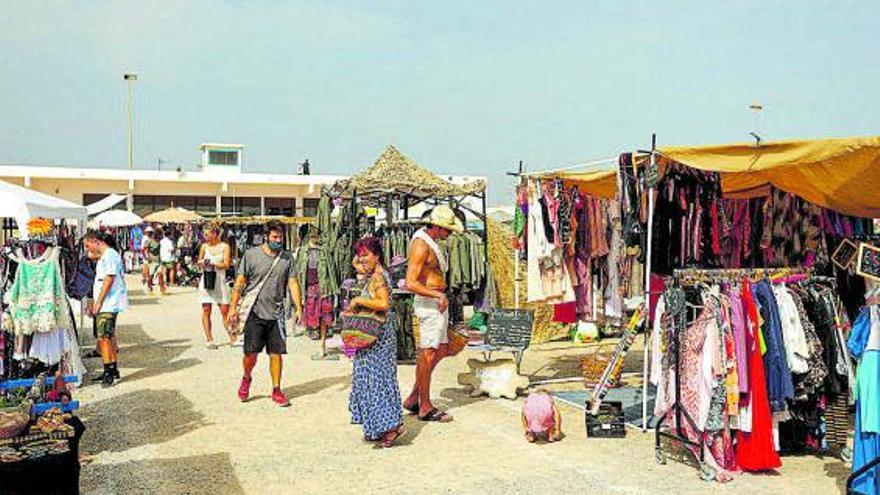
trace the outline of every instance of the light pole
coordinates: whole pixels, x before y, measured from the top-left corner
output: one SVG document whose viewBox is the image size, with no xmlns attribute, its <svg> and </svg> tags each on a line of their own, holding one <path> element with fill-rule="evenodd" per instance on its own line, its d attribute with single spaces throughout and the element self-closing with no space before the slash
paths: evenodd
<svg viewBox="0 0 880 495">
<path fill-rule="evenodd" d="M 137 74 L 131 73 L 125 73 L 123 77 L 127 88 L 127 107 L 128 129 L 128 160 L 129 170 L 133 170 L 134 153 L 133 146 L 132 112 L 132 94 L 133 84 L 138 78 Z"/>
<path fill-rule="evenodd" d="M 760 131 L 760 117 L 763 110 L 763 105 L 757 102 L 755 102 L 750 105 L 749 109 L 752 111 L 754 118 L 754 130 L 750 133 L 756 142 L 756 147 L 760 146 L 761 142 Z"/>
</svg>

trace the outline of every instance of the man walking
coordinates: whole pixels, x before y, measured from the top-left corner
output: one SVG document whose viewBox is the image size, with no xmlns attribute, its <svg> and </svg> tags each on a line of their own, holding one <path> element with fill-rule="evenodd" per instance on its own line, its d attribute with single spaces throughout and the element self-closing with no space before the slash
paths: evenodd
<svg viewBox="0 0 880 495">
<path fill-rule="evenodd" d="M 447 333 L 449 321 L 448 304 L 446 293 L 446 275 L 448 264 L 445 252 L 438 246 L 438 241 L 444 240 L 453 232 L 460 233 L 464 230 L 460 221 L 449 207 L 442 205 L 434 208 L 427 219 L 428 226 L 416 232 L 411 243 L 406 278 L 406 288 L 415 294 L 413 304 L 414 313 L 419 321 L 419 348 L 416 367 L 416 380 L 413 390 L 404 403 L 404 408 L 418 415 L 420 420 L 446 423 L 452 421 L 452 416 L 435 408 L 430 400 L 430 388 L 433 370 L 442 359 L 448 355 L 448 338 Z"/>
<path fill-rule="evenodd" d="M 288 291 L 294 303 L 297 321 L 301 317 L 302 307 L 299 287 L 293 257 L 283 249 L 284 225 L 277 221 L 269 221 L 265 228 L 265 240 L 263 245 L 247 250 L 241 259 L 230 303 L 231 307 L 227 318 L 230 331 L 244 333 L 243 375 L 238 392 L 239 399 L 243 402 L 249 400 L 252 371 L 256 364 L 258 354 L 265 349 L 270 358 L 270 373 L 273 387 L 272 400 L 281 407 L 289 406 L 290 402 L 280 388 L 282 369 L 282 355 L 286 353 L 286 337 L 278 323 L 283 311 L 284 301 Z"/>
<path fill-rule="evenodd" d="M 115 343 L 115 332 L 118 313 L 126 310 L 128 305 L 127 292 L 124 277 L 124 266 L 119 253 L 108 245 L 99 232 L 89 231 L 82 239 L 91 259 L 97 259 L 96 274 L 93 289 L 94 301 L 89 311 L 90 315 L 95 319 L 99 348 L 104 367 L 104 371 L 100 378 L 104 387 L 113 386 L 114 380 L 120 377 L 117 366 L 117 351 Z"/>
<path fill-rule="evenodd" d="M 175 244 L 172 238 L 172 233 L 170 229 L 166 229 L 163 237 L 160 242 L 160 259 L 162 267 L 160 273 L 161 279 L 167 279 L 166 281 L 169 286 L 174 286 L 176 277 L 176 267 Z"/>
<path fill-rule="evenodd" d="M 161 249 L 160 244 L 156 239 L 157 235 L 153 228 L 148 226 L 144 231 L 143 254 L 145 259 L 144 270 L 144 275 L 148 290 L 152 293 L 154 279 L 158 278 L 159 287 L 162 294 L 167 292 L 165 283 L 162 274 L 160 258 Z"/>
</svg>

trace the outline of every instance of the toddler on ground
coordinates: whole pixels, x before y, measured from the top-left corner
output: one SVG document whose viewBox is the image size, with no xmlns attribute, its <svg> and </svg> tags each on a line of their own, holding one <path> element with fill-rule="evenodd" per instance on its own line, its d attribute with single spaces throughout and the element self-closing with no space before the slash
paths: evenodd
<svg viewBox="0 0 880 495">
<path fill-rule="evenodd" d="M 548 392 L 541 390 L 530 392 L 525 401 L 522 410 L 522 423 L 527 441 L 531 443 L 542 437 L 549 442 L 555 442 L 562 439 L 561 422 L 561 415 L 553 399 Z"/>
</svg>

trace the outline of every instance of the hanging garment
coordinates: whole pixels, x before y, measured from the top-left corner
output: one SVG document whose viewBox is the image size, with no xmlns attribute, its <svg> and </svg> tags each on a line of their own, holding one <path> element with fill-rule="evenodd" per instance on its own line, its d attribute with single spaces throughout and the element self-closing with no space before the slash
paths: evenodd
<svg viewBox="0 0 880 495">
<path fill-rule="evenodd" d="M 880 313 L 877 306 L 870 306 L 862 310 L 854 325 L 848 343 L 848 347 L 853 357 L 859 359 L 855 390 L 856 408 L 852 471 L 856 471 L 880 455 L 880 349 Z M 874 468 L 855 480 L 853 487 L 859 493 L 871 494 L 875 495 L 880 493 L 880 469 Z"/>
<path fill-rule="evenodd" d="M 783 335 L 786 360 L 792 373 L 803 374 L 809 372 L 809 363 L 810 351 L 806 339 L 805 330 L 795 303 L 792 296 L 787 288 L 783 286 L 773 286 L 773 293 L 776 299 L 779 312 L 781 329 Z"/>
<path fill-rule="evenodd" d="M 30 335 L 36 332 L 50 332 L 62 328 L 72 328 L 73 324 L 69 314 L 64 285 L 58 260 L 60 248 L 53 248 L 46 251 L 42 257 L 30 261 L 19 255 L 15 260 L 18 264 L 15 280 L 9 294 L 10 313 L 14 322 L 16 334 Z"/>
<path fill-rule="evenodd" d="M 759 315 L 750 284 L 745 282 L 742 288 L 741 297 L 747 325 L 747 343 L 749 363 L 749 378 L 750 390 L 745 401 L 741 402 L 741 418 L 748 415 L 748 421 L 740 421 L 741 430 L 737 434 L 737 447 L 736 456 L 738 465 L 745 471 L 761 471 L 775 469 L 781 466 L 781 461 L 774 447 L 770 406 L 767 394 L 763 361 L 758 340 L 760 330 L 758 326 Z M 742 428 L 748 422 L 748 429 Z"/>
<path fill-rule="evenodd" d="M 784 344 L 778 307 L 770 282 L 762 281 L 754 285 L 755 296 L 763 323 L 761 330 L 765 340 L 766 350 L 764 357 L 764 368 L 766 375 L 767 391 L 772 411 L 777 412 L 786 410 L 786 400 L 794 399 L 794 389 L 791 374 L 786 361 Z"/>
</svg>

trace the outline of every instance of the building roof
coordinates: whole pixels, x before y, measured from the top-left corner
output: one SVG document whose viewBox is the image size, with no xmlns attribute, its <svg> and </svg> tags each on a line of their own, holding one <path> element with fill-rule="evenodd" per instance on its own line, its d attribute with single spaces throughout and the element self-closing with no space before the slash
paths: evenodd
<svg viewBox="0 0 880 495">
<path fill-rule="evenodd" d="M 305 185 L 320 185 L 331 184 L 346 177 L 339 175 L 310 175 L 231 172 L 220 175 L 214 172 L 199 171 L 133 170 L 102 168 L 77 168 L 45 166 L 28 166 L 0 165 L 0 177 L 8 177 L 66 179 L 155 181 L 164 182 L 192 182 L 209 183 Z"/>
<path fill-rule="evenodd" d="M 206 148 L 221 148 L 244 149 L 244 144 L 222 143 L 202 143 L 199 147 L 200 150 L 204 150 Z"/>
</svg>

